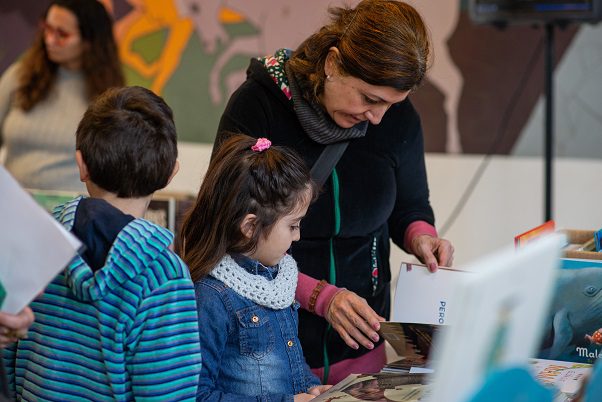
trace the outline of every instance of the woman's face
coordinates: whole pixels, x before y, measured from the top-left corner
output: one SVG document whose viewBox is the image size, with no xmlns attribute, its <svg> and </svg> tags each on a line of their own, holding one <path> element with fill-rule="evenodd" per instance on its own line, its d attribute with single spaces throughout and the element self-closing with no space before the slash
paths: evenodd
<svg viewBox="0 0 602 402">
<path fill-rule="evenodd" d="M 343 128 L 349 128 L 363 121 L 368 121 L 374 125 L 379 124 L 383 116 L 392 104 L 405 100 L 410 91 L 400 91 L 391 87 L 371 85 L 360 79 L 350 76 L 342 76 L 336 66 L 338 48 L 331 48 L 325 64 L 325 72 L 327 76 L 324 85 L 324 91 L 320 98 L 322 105 L 336 124 Z"/>
<path fill-rule="evenodd" d="M 68 9 L 56 5 L 52 5 L 48 12 L 43 26 L 44 40 L 49 59 L 65 68 L 77 70 L 81 67 L 81 57 L 83 52 L 84 44 L 81 38 L 79 28 L 77 17 Z"/>
</svg>

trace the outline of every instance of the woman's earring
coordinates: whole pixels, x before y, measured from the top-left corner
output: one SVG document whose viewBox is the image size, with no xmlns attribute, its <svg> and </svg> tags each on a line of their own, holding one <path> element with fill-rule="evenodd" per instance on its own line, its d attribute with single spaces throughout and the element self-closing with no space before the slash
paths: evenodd
<svg viewBox="0 0 602 402">
<path fill-rule="evenodd" d="M 332 79 L 330 75 L 326 75 L 326 79 L 327 81 L 331 81 Z"/>
</svg>

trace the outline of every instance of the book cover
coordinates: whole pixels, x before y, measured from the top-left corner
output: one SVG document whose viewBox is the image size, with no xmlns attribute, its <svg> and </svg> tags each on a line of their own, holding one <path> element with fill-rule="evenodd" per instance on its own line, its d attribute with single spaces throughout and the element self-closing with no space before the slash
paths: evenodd
<svg viewBox="0 0 602 402">
<path fill-rule="evenodd" d="M 561 267 L 557 278 L 551 307 L 547 314 L 541 346 L 536 358 L 585 363 L 593 363 L 602 353 L 602 260 L 593 260 L 571 259 L 563 258 L 561 262 Z"/>
<path fill-rule="evenodd" d="M 437 272 L 431 273 L 425 265 L 402 262 L 393 302 L 392 315 L 392 321 L 397 322 L 440 325 L 449 324 L 450 306 L 449 301 L 458 283 L 467 275 L 471 273 L 458 269 L 440 267 Z"/>
<path fill-rule="evenodd" d="M 518 235 L 514 237 L 515 247 L 521 247 L 525 245 L 529 242 L 546 234 L 551 233 L 555 231 L 555 220 L 550 220 L 538 226 Z"/>
<path fill-rule="evenodd" d="M 505 372 L 507 368 L 524 366 L 537 350 L 546 314 L 549 308 L 555 279 L 558 269 L 561 248 L 566 240 L 563 235 L 552 234 L 530 242 L 524 247 L 517 249 L 510 247 L 480 258 L 465 269 L 471 272 L 457 283 L 454 294 L 449 304 L 453 304 L 451 321 L 434 340 L 433 353 L 437 357 L 433 362 L 433 385 L 429 402 L 463 402 L 480 390 L 491 373 Z"/>
<path fill-rule="evenodd" d="M 341 402 L 370 401 L 383 402 L 395 401 L 396 402 L 416 402 L 421 400 L 428 392 L 427 378 L 425 374 L 389 373 L 378 373 L 374 374 L 352 374 L 347 377 L 324 393 L 311 400 L 317 402 L 330 402 L 334 401 Z"/>
</svg>

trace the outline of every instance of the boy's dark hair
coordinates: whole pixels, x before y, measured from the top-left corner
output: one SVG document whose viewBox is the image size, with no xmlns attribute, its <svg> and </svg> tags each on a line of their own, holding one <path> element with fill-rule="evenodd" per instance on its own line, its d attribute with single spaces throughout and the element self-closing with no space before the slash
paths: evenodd
<svg viewBox="0 0 602 402">
<path fill-rule="evenodd" d="M 109 89 L 102 94 L 89 106 L 77 128 L 76 137 L 76 149 L 80 151 L 83 159 L 87 166 L 91 181 L 103 189 L 113 193 L 122 198 L 134 198 L 146 196 L 166 186 L 172 174 L 177 158 L 177 142 L 172 110 L 162 98 L 145 88 L 133 86 Z"/>
<path fill-rule="evenodd" d="M 278 219 L 293 211 L 304 201 L 313 201 L 317 193 L 308 168 L 294 150 L 281 146 L 273 146 L 261 152 L 255 152 L 251 148 L 258 140 L 243 134 L 231 134 L 219 146 L 212 158 L 198 194 L 195 204 L 187 213 L 181 230 L 182 246 L 179 253 L 190 268 L 192 280 L 197 281 L 205 277 L 226 253 L 245 253 L 254 251 L 261 236 L 267 237 Z M 253 234 L 250 239 L 246 238 L 241 231 L 240 225 L 247 214 L 255 214 L 257 218 Z"/>
</svg>

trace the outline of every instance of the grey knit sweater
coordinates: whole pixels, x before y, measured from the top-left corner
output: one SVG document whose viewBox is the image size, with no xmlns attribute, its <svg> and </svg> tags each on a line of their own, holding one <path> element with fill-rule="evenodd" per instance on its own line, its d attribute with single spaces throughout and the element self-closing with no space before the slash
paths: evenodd
<svg viewBox="0 0 602 402">
<path fill-rule="evenodd" d="M 26 188 L 53 190 L 84 191 L 75 161 L 75 133 L 77 126 L 87 107 L 88 103 L 85 93 L 85 84 L 82 74 L 60 68 L 54 85 L 47 98 L 37 104 L 27 113 L 14 105 L 15 92 L 18 82 L 19 63 L 9 67 L 0 80 L 0 143 L 5 149 L 5 165 L 8 171 Z"/>
</svg>

